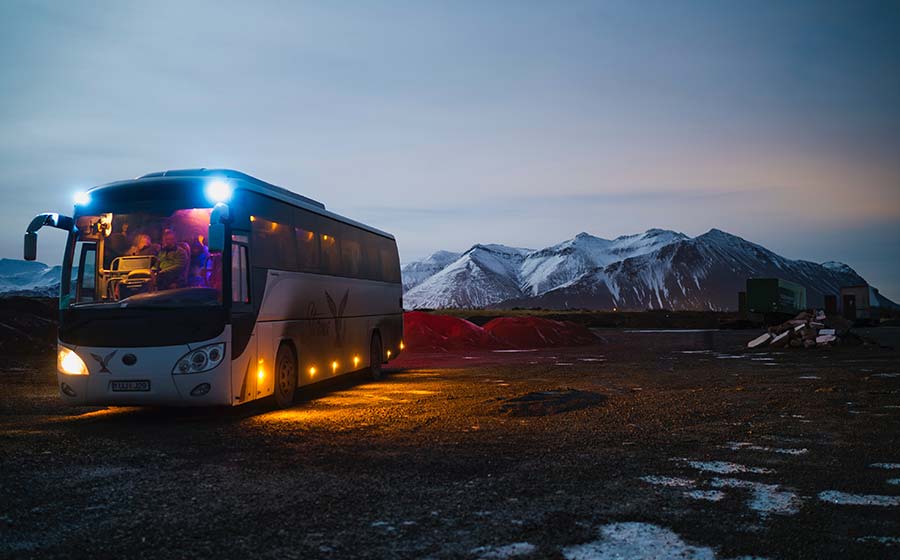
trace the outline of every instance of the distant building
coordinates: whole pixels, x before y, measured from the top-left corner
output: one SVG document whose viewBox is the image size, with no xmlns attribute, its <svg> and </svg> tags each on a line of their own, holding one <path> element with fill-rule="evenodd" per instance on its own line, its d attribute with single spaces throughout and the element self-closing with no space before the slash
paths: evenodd
<svg viewBox="0 0 900 560">
<path fill-rule="evenodd" d="M 841 310 L 844 317 L 849 320 L 872 320 L 876 321 L 880 319 L 882 310 L 878 290 L 868 285 L 860 285 L 856 286 L 841 287 Z"/>
<path fill-rule="evenodd" d="M 746 282 L 746 303 L 749 313 L 779 313 L 792 314 L 806 309 L 806 289 L 801 285 L 778 278 L 749 278 Z"/>
</svg>

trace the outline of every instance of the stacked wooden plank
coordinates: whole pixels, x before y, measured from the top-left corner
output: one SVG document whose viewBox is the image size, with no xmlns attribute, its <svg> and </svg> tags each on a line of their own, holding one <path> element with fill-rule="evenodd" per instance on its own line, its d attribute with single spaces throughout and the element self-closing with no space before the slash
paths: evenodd
<svg viewBox="0 0 900 560">
<path fill-rule="evenodd" d="M 860 339 L 850 332 L 850 323 L 846 320 L 839 316 L 827 316 L 821 311 L 810 312 L 805 311 L 800 313 L 794 318 L 779 325 L 769 327 L 768 332 L 755 338 L 747 343 L 748 348 L 757 348 L 765 346 L 781 348 L 810 348 L 831 346 L 843 343 L 856 343 Z"/>
</svg>

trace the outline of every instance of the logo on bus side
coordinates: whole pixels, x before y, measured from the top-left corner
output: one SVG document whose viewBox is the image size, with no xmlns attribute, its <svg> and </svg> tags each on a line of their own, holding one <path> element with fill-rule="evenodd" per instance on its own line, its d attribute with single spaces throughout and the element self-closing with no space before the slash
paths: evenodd
<svg viewBox="0 0 900 560">
<path fill-rule="evenodd" d="M 111 373 L 108 367 L 109 363 L 118 351 L 114 350 L 105 356 L 101 356 L 97 354 L 91 353 L 91 357 L 101 366 L 99 373 Z"/>
<path fill-rule="evenodd" d="M 344 327 L 343 316 L 349 294 L 349 288 L 348 288 L 342 298 L 339 305 L 336 305 L 332 297 L 326 289 L 325 293 L 327 302 L 334 319 L 334 323 L 336 342 L 337 347 L 343 347 Z"/>
<path fill-rule="evenodd" d="M 317 337 L 326 337 L 330 335 L 330 323 L 325 320 L 324 316 L 320 315 L 315 301 L 309 301 L 307 308 L 307 317 L 309 320 L 304 323 L 307 335 Z"/>
</svg>

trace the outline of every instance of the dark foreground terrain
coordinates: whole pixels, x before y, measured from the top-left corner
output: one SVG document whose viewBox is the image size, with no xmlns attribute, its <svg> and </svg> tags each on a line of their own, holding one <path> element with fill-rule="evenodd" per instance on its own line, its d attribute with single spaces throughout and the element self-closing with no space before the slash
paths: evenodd
<svg viewBox="0 0 900 560">
<path fill-rule="evenodd" d="M 0 557 L 431 558 L 628 558 L 654 549 L 661 557 L 874 558 L 900 555 L 900 352 L 874 347 L 746 353 L 742 346 L 754 333 L 735 331 L 671 333 L 607 331 L 600 346 L 574 349 L 403 357 L 380 383 L 351 380 L 305 392 L 301 403 L 287 411 L 270 412 L 263 406 L 217 411 L 63 408 L 57 400 L 52 360 L 4 360 L 0 376 Z M 878 337 L 895 345 L 899 331 L 879 328 Z"/>
</svg>

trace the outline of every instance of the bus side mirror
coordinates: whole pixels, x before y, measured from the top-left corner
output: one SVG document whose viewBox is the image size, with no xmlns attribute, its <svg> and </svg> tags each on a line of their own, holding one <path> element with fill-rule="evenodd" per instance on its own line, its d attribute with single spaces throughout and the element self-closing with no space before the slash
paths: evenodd
<svg viewBox="0 0 900 560">
<path fill-rule="evenodd" d="M 225 222 L 230 221 L 230 209 L 226 203 L 218 202 L 211 212 L 208 233 L 208 249 L 212 252 L 220 252 L 224 250 L 225 244 Z"/>
<path fill-rule="evenodd" d="M 27 261 L 35 261 L 37 257 L 37 232 L 29 232 L 24 235 L 24 259 Z"/>
<path fill-rule="evenodd" d="M 220 252 L 224 250 L 225 244 L 225 224 L 220 223 L 209 224 L 208 235 L 208 248 L 210 252 Z"/>
</svg>

